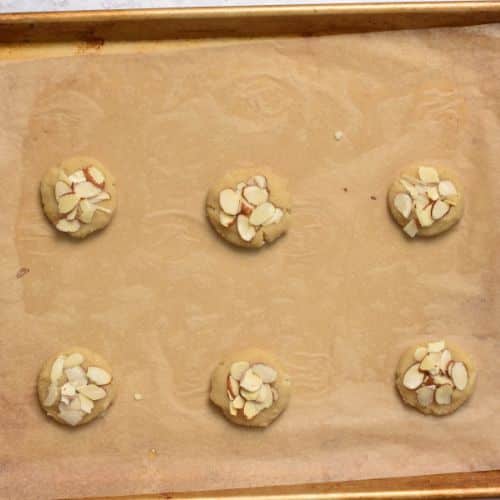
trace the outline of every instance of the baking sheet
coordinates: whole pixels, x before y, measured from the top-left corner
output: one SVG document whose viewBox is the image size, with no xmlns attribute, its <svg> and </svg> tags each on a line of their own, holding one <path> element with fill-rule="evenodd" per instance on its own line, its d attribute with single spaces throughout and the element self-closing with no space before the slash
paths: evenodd
<svg viewBox="0 0 500 500">
<path fill-rule="evenodd" d="M 0 69 L 0 164 L 4 189 L 1 202 L 1 364 L 0 496 L 37 498 L 122 494 L 354 479 L 500 468 L 499 333 L 498 279 L 500 126 L 499 122 L 500 26 L 233 42 L 179 44 L 164 54 L 72 57 L 25 63 L 3 63 Z M 293 229 L 284 239 L 258 253 L 232 249 L 216 237 L 204 217 L 204 196 L 210 183 L 229 168 L 266 165 L 289 178 L 294 199 Z M 209 375 L 223 352 L 258 345 L 280 356 L 295 384 L 289 410 L 267 431 L 253 431 L 230 426 L 207 401 Z M 116 174 L 120 196 L 118 213 L 108 230 L 81 243 L 54 233 L 41 212 L 37 186 L 43 171 L 64 157 L 79 154 L 96 156 Z M 46 357 L 64 346 L 81 344 L 102 353 L 112 364 L 121 392 L 105 419 L 73 431 L 45 420 L 33 394 L 37 372 Z M 469 350 L 480 368 L 476 393 L 466 406 L 447 419 L 427 418 L 403 406 L 393 388 L 393 371 L 401 351 L 416 342 L 445 337 Z M 407 241 L 391 220 L 385 205 L 386 188 L 399 168 L 418 159 L 438 160 L 456 169 L 467 186 L 466 213 L 459 226 L 444 237 L 428 241 Z M 340 142 L 333 137 L 339 129 L 345 134 Z M 30 271 L 17 279 L 21 267 Z"/>
</svg>

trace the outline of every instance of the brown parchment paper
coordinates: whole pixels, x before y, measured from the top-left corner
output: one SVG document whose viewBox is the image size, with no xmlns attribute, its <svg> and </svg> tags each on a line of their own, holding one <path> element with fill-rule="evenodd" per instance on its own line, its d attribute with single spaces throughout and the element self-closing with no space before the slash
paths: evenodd
<svg viewBox="0 0 500 500">
<path fill-rule="evenodd" d="M 230 42 L 180 44 L 162 54 L 97 55 L 0 65 L 1 286 L 0 494 L 2 498 L 39 498 L 251 486 L 500 468 L 500 365 L 498 281 L 500 159 L 500 26 L 476 28 Z M 257 253 L 227 247 L 214 233 L 203 215 L 207 186 L 229 168 L 266 165 L 289 179 L 294 199 L 293 227 L 287 237 Z M 248 346 L 259 346 L 280 356 L 294 383 L 292 401 L 286 413 L 268 430 L 254 431 L 231 426 L 207 400 L 209 375 L 222 353 Z M 120 197 L 117 215 L 106 231 L 79 243 L 57 234 L 42 215 L 37 191 L 42 172 L 65 157 L 80 154 L 96 156 L 116 174 Z M 119 388 L 118 399 L 105 418 L 75 431 L 48 421 L 38 407 L 34 392 L 37 372 L 47 355 L 74 343 L 94 349 L 111 361 Z M 403 406 L 392 385 L 397 358 L 408 345 L 432 339 L 449 338 L 471 353 L 479 368 L 477 391 L 467 405 L 448 418 L 425 417 Z M 385 205 L 386 190 L 396 172 L 410 161 L 436 159 L 455 169 L 465 183 L 467 204 L 463 221 L 446 236 L 426 241 L 408 241 L 390 218 Z M 15 278 L 20 267 L 31 269 L 21 278 Z M 338 129 L 345 134 L 340 142 L 333 137 Z M 144 401 L 134 401 L 135 392 L 143 394 Z"/>
</svg>

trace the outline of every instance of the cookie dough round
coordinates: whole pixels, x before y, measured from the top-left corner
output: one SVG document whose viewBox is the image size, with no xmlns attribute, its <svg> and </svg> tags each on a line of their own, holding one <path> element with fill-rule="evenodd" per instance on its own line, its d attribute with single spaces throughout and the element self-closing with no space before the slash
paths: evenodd
<svg viewBox="0 0 500 500">
<path fill-rule="evenodd" d="M 229 172 L 212 187 L 208 192 L 206 204 L 207 215 L 213 227 L 225 240 L 237 246 L 249 248 L 258 248 L 275 240 L 287 232 L 290 223 L 291 199 L 287 186 L 287 182 L 266 169 L 242 169 Z"/>
<path fill-rule="evenodd" d="M 218 364 L 212 375 L 210 398 L 214 404 L 221 408 L 226 418 L 235 424 L 252 427 L 267 427 L 284 411 L 288 404 L 290 396 L 291 384 L 281 365 L 274 357 L 263 351 L 253 348 L 233 353 Z"/>
<path fill-rule="evenodd" d="M 66 233 L 75 238 L 83 238 L 94 232 L 107 226 L 115 213 L 117 204 L 117 196 L 114 177 L 100 162 L 92 158 L 84 157 L 75 157 L 64 160 L 58 167 L 51 167 L 42 178 L 40 187 L 43 210 L 50 221 L 59 231 Z"/>
<path fill-rule="evenodd" d="M 450 414 L 457 410 L 470 396 L 474 389 L 477 372 L 474 364 L 468 355 L 460 349 L 445 341 L 440 341 L 427 344 L 419 344 L 407 350 L 400 359 L 396 372 L 396 386 L 404 402 L 423 413 L 441 416 Z"/>
<path fill-rule="evenodd" d="M 111 367 L 101 356 L 87 349 L 80 347 L 74 347 L 49 358 L 43 366 L 39 375 L 37 384 L 39 401 L 42 408 L 48 416 L 63 424 L 71 426 L 78 426 L 88 423 L 100 415 L 111 405 L 116 393 L 116 384 L 113 378 Z"/>
<path fill-rule="evenodd" d="M 416 236 L 429 237 L 438 235 L 448 230 L 458 222 L 463 215 L 464 207 L 463 186 L 454 173 L 445 167 L 424 165 L 420 164 L 409 167 L 403 171 L 391 186 L 388 192 L 388 203 L 389 209 L 394 219 L 408 236 L 412 238 Z"/>
</svg>

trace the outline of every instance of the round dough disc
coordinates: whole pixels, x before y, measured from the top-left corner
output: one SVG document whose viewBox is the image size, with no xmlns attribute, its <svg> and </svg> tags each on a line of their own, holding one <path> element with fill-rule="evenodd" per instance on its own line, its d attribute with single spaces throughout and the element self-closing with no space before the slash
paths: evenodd
<svg viewBox="0 0 500 500">
<path fill-rule="evenodd" d="M 38 397 L 42 409 L 48 416 L 65 425 L 71 425 L 59 416 L 59 405 L 61 394 L 61 386 L 69 380 L 64 373 L 57 383 L 58 389 L 58 398 L 52 405 L 48 406 L 43 405 L 48 396 L 51 383 L 51 373 L 54 363 L 58 357 L 63 356 L 68 357 L 72 354 L 78 353 L 82 355 L 84 359 L 80 365 L 86 374 L 89 367 L 97 367 L 102 369 L 112 376 L 112 370 L 108 362 L 99 355 L 85 348 L 79 347 L 73 347 L 71 348 L 52 356 L 45 362 L 40 372 L 37 383 Z M 93 420 L 99 416 L 110 406 L 114 399 L 116 394 L 116 383 L 113 377 L 110 383 L 103 385 L 99 385 L 107 394 L 103 399 L 93 400 L 93 407 L 91 413 L 84 413 L 80 421 L 72 426 L 79 426 L 87 423 Z M 96 383 L 89 379 L 88 385 Z"/>
<path fill-rule="evenodd" d="M 259 349 L 252 348 L 233 353 L 220 362 L 215 369 L 211 378 L 211 387 L 210 398 L 212 402 L 220 408 L 227 419 L 232 422 L 239 425 L 253 427 L 266 427 L 272 423 L 286 408 L 289 402 L 291 389 L 291 383 L 288 377 L 285 373 L 280 363 L 271 355 Z M 227 393 L 227 380 L 232 364 L 239 361 L 246 361 L 252 364 L 260 362 L 272 367 L 277 371 L 277 380 L 271 385 L 277 390 L 279 395 L 278 400 L 273 402 L 272 406 L 263 410 L 252 419 L 247 419 L 240 410 L 237 415 L 231 415 L 229 408 L 230 399 Z"/>
<path fill-rule="evenodd" d="M 426 162 L 425 166 L 432 166 L 437 172 L 441 181 L 450 180 L 455 186 L 458 194 L 453 198 L 456 202 L 456 206 L 452 206 L 446 215 L 440 219 L 434 222 L 431 226 L 418 228 L 418 236 L 427 237 L 435 236 L 444 233 L 457 223 L 462 217 L 464 210 L 464 206 L 463 185 L 457 177 L 454 172 L 444 167 L 438 167 L 434 165 L 428 165 Z M 408 193 L 398 180 L 404 175 L 419 179 L 418 168 L 425 165 L 420 162 L 419 164 L 411 166 L 402 171 L 398 177 L 391 185 L 388 192 L 388 206 L 391 214 L 395 221 L 402 227 L 406 226 L 410 219 L 406 219 L 394 205 L 394 200 L 398 193 Z"/>
<path fill-rule="evenodd" d="M 114 176 L 97 160 L 87 157 L 72 157 L 61 162 L 60 166 L 51 168 L 46 172 L 41 181 L 40 188 L 43 209 L 47 217 L 54 226 L 59 222 L 60 216 L 54 190 L 57 181 L 62 170 L 68 176 L 72 174 L 76 171 L 86 167 L 93 166 L 100 170 L 105 177 L 104 191 L 108 192 L 111 198 L 98 203 L 98 206 L 111 210 L 111 214 L 100 211 L 95 212 L 90 223 L 82 223 L 79 229 L 74 232 L 68 232 L 67 234 L 72 237 L 81 239 L 98 230 L 102 229 L 109 224 L 117 208 L 117 195 Z"/>
<path fill-rule="evenodd" d="M 424 346 L 427 344 L 418 344 L 408 349 L 401 357 L 398 364 L 395 377 L 395 383 L 401 397 L 405 403 L 415 408 L 422 413 L 442 416 L 450 414 L 457 410 L 460 406 L 466 402 L 473 392 L 476 380 L 477 373 L 475 365 L 467 354 L 459 348 L 446 341 L 446 348 L 451 352 L 452 358 L 455 362 L 461 361 L 466 365 L 468 373 L 468 381 L 467 385 L 463 391 L 455 389 L 452 394 L 451 404 L 447 405 L 439 405 L 434 401 L 427 407 L 421 406 L 418 401 L 416 391 L 406 388 L 403 384 L 403 379 L 405 374 L 410 367 L 417 362 L 414 357 L 415 352 L 418 347 Z"/>
<path fill-rule="evenodd" d="M 212 225 L 219 235 L 227 241 L 238 246 L 248 248 L 258 248 L 275 240 L 287 232 L 290 224 L 291 197 L 288 191 L 287 182 L 282 178 L 263 168 L 257 169 L 241 169 L 229 172 L 209 189 L 206 204 L 207 215 Z M 244 183 L 252 177 L 258 175 L 266 177 L 269 194 L 269 201 L 284 212 L 280 222 L 267 225 L 260 226 L 252 240 L 247 242 L 242 239 L 238 233 L 236 220 L 228 227 L 223 226 L 220 221 L 220 215 L 222 211 L 219 204 L 219 193 L 225 189 L 236 190 L 238 183 Z"/>
</svg>

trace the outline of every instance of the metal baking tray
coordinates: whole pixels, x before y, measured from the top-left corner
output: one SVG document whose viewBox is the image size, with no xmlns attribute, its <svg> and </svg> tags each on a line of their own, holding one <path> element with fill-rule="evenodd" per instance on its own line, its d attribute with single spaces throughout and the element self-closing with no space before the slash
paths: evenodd
<svg viewBox="0 0 500 500">
<path fill-rule="evenodd" d="M 163 45 L 186 39 L 227 37 L 312 36 L 322 34 L 474 25 L 500 22 L 500 2 L 424 2 L 420 3 L 400 3 L 329 5 L 175 9 L 130 10 L 87 12 L 0 14 L 0 60 L 20 60 L 45 58 L 51 56 L 90 53 L 117 53 L 129 49 L 132 42 L 136 51 L 153 52 L 160 50 Z M 217 491 L 174 493 L 162 492 L 157 494 L 134 497 L 145 499 L 211 499 L 226 498 L 251 499 L 261 498 L 288 499 L 391 499 L 500 498 L 500 470 L 494 471 L 341 482 Z"/>
</svg>

